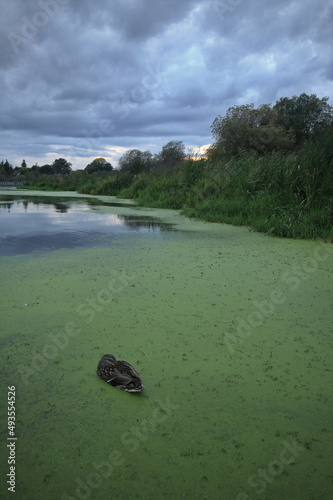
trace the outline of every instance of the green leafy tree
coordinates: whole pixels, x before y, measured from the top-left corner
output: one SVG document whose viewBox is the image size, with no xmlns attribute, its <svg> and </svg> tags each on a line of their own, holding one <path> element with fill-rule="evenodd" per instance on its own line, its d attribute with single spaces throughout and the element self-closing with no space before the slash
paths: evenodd
<svg viewBox="0 0 333 500">
<path fill-rule="evenodd" d="M 104 158 L 100 157 L 95 159 L 89 164 L 88 164 L 84 170 L 88 173 L 103 172 L 111 172 L 113 169 L 112 165 L 105 160 Z"/>
<path fill-rule="evenodd" d="M 135 149 L 131 149 L 126 152 L 119 160 L 119 166 L 121 171 L 130 173 L 135 175 L 140 173 L 144 171 L 150 170 L 153 164 L 153 161 L 151 152 L 147 151 L 142 152 L 142 151 Z"/>
<path fill-rule="evenodd" d="M 218 116 L 214 121 L 211 128 L 213 137 L 217 144 L 217 148 L 228 155 L 235 155 L 243 149 L 249 149 L 249 131 L 254 126 L 253 119 L 254 104 L 249 105 L 233 106 L 228 109 L 226 114 L 224 117 Z"/>
<path fill-rule="evenodd" d="M 16 167 L 15 169 L 16 175 L 20 175 L 25 176 L 30 174 L 31 170 L 31 168 L 25 167 L 27 168 L 21 167 Z"/>
<path fill-rule="evenodd" d="M 3 159 L 0 163 L 0 172 L 7 176 L 9 176 L 13 174 L 14 172 L 13 166 L 9 163 L 7 159 L 4 162 Z"/>
<path fill-rule="evenodd" d="M 172 167 L 178 164 L 186 158 L 185 149 L 185 144 L 181 141 L 171 141 L 162 147 L 161 152 L 157 156 L 157 160 L 160 165 L 166 167 Z"/>
<path fill-rule="evenodd" d="M 36 176 L 39 174 L 40 170 L 40 168 L 36 162 L 31 168 L 32 169 L 30 169 L 33 175 Z"/>
<path fill-rule="evenodd" d="M 259 153 L 263 153 L 281 149 L 279 150 L 291 149 L 294 139 L 292 134 L 276 122 L 276 113 L 269 104 L 263 104 L 256 109 L 252 103 L 248 105 L 235 106 L 228 109 L 225 117 L 218 116 L 214 121 L 211 128 L 216 144 L 211 147 L 208 153 L 208 157 L 215 157 L 220 154 L 224 154 L 230 156 L 236 155 L 243 151 L 255 151 Z"/>
<path fill-rule="evenodd" d="M 48 164 L 45 164 L 45 165 L 35 168 L 37 167 L 32 167 L 36 173 L 38 172 L 41 174 L 51 175 L 55 173 L 53 166 Z"/>
<path fill-rule="evenodd" d="M 56 174 L 62 174 L 60 175 L 68 174 L 71 172 L 71 168 L 72 164 L 66 160 L 62 158 L 59 158 L 54 161 L 52 165 L 53 169 L 53 172 Z"/>
<path fill-rule="evenodd" d="M 295 134 L 295 141 L 297 146 L 301 145 L 314 134 L 320 132 L 333 123 L 333 107 L 328 104 L 328 97 L 318 98 L 316 94 L 309 95 L 302 93 L 301 95 L 290 98 L 282 98 L 276 102 L 274 109 L 277 115 L 277 123 L 285 129 L 291 131 Z"/>
</svg>

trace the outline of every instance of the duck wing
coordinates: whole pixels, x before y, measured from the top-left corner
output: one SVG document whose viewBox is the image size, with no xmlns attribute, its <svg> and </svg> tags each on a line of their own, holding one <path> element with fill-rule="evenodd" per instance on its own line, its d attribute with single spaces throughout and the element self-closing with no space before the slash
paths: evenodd
<svg viewBox="0 0 333 500">
<path fill-rule="evenodd" d="M 117 364 L 117 368 L 122 374 L 130 377 L 134 379 L 138 379 L 141 380 L 139 375 L 133 367 L 132 365 L 125 361 L 118 361 Z"/>
<path fill-rule="evenodd" d="M 133 367 L 128 362 L 124 361 L 117 361 L 116 372 L 118 373 L 115 373 L 113 379 L 110 383 L 117 385 L 117 387 L 125 391 L 133 393 L 141 392 L 144 388 L 139 375 Z"/>
<path fill-rule="evenodd" d="M 118 373 L 112 373 L 111 375 L 110 373 L 110 378 L 105 381 L 113 386 L 125 385 L 129 384 L 132 380 L 132 377 Z"/>
</svg>

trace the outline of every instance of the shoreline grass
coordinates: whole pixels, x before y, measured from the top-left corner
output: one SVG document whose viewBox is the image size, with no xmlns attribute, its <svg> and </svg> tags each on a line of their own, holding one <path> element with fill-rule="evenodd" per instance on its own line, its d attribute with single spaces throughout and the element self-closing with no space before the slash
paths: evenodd
<svg viewBox="0 0 333 500">
<path fill-rule="evenodd" d="M 186 216 L 207 221 L 247 226 L 256 231 L 281 237 L 304 239 L 320 239 L 333 242 L 333 130 L 331 127 L 326 133 L 307 143 L 300 151 L 287 154 L 283 152 L 273 152 L 262 155 L 247 151 L 232 157 L 221 157 L 215 160 L 205 161 L 184 160 L 172 168 L 153 168 L 135 175 L 128 172 L 114 171 L 109 176 L 87 175 L 80 175 L 76 172 L 60 177 L 46 176 L 26 184 L 25 188 L 49 190 L 75 190 L 82 194 L 101 195 L 110 195 L 132 199 L 139 205 L 148 207 L 178 209 Z"/>
</svg>

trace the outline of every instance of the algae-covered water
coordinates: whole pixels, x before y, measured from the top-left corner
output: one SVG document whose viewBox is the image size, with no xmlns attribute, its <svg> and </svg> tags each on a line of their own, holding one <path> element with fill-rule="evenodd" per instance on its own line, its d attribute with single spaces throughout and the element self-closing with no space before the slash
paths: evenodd
<svg viewBox="0 0 333 500">
<path fill-rule="evenodd" d="M 66 248 L 47 249 L 0 257 L 1 295 L 1 384 L 2 388 L 1 433 L 1 498 L 17 498 L 21 500 L 126 499 L 225 499 L 230 500 L 265 499 L 332 499 L 332 479 L 332 278 L 333 246 L 317 242 L 285 240 L 267 237 L 227 225 L 190 221 L 175 211 L 142 209 L 128 204 L 118 206 L 106 205 L 112 198 L 103 198 L 81 212 L 89 216 L 92 211 L 100 216 L 151 217 L 167 225 L 168 231 L 119 231 L 99 238 L 96 245 L 76 244 Z M 109 386 L 95 375 L 98 361 L 105 352 L 132 363 L 141 376 L 146 389 L 141 395 L 131 395 Z M 15 386 L 16 414 L 15 440 L 8 440 L 6 413 L 7 387 Z M 8 457 L 12 457 L 15 452 L 15 495 L 7 490 Z"/>
</svg>

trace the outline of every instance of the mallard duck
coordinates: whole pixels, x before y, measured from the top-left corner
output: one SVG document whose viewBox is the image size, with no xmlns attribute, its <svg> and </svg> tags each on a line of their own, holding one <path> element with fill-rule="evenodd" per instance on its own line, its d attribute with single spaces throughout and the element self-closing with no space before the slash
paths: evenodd
<svg viewBox="0 0 333 500">
<path fill-rule="evenodd" d="M 138 374 L 130 364 L 125 361 L 117 361 L 115 357 L 111 354 L 107 354 L 102 356 L 98 364 L 97 371 L 97 375 L 109 384 L 127 392 L 136 393 L 143 391 L 144 387 Z"/>
</svg>

